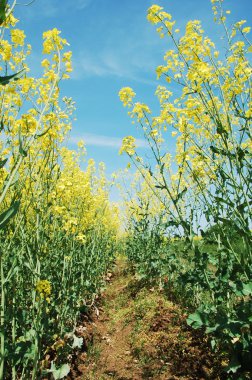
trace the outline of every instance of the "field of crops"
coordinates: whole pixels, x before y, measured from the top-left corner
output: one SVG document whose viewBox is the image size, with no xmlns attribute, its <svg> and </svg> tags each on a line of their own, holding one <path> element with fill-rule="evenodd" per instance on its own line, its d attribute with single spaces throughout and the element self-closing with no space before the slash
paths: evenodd
<svg viewBox="0 0 252 380">
<path fill-rule="evenodd" d="M 226 48 L 220 51 L 205 33 L 199 20 L 188 22 L 182 36 L 171 15 L 158 5 L 151 6 L 147 12 L 147 20 L 155 26 L 160 37 L 168 40 L 163 64 L 157 67 L 156 72 L 161 84 L 156 88 L 156 97 L 160 105 L 160 114 L 153 115 L 148 105 L 135 100 L 136 94 L 131 87 L 123 87 L 119 92 L 120 99 L 148 145 L 148 155 L 139 156 L 137 141 L 133 136 L 125 136 L 119 153 L 128 155 L 131 187 L 123 190 L 121 177 L 117 176 L 123 202 L 121 206 L 110 201 L 111 181 L 106 177 L 104 165 L 87 158 L 84 142 L 80 141 L 76 151 L 67 149 L 65 143 L 70 133 L 75 107 L 73 100 L 61 95 L 60 82 L 70 79 L 72 54 L 60 31 L 55 28 L 43 33 L 43 76 L 31 77 L 27 61 L 33 47 L 26 43 L 24 31 L 18 29 L 18 21 L 15 17 L 15 1 L 2 0 L 0 4 L 1 35 L 0 40 L 0 113 L 1 146 L 0 169 L 0 281 L 1 285 L 0 352 L 0 379 L 61 379 L 68 375 L 70 370 L 69 355 L 83 346 L 84 342 L 75 331 L 81 316 L 96 306 L 97 298 L 105 284 L 107 273 L 114 266 L 118 252 L 127 257 L 128 268 L 148 289 L 150 285 L 162 290 L 166 297 L 187 310 L 187 325 L 204 333 L 213 352 L 225 362 L 222 379 L 250 379 L 252 367 L 252 278 L 251 190 L 252 168 L 251 122 L 252 118 L 252 70 L 250 58 L 252 47 L 248 36 L 250 29 L 243 20 L 231 26 L 226 23 L 229 12 L 221 0 L 211 0 L 215 22 L 223 27 Z M 175 148 L 172 154 L 169 149 L 171 139 Z"/>
</svg>

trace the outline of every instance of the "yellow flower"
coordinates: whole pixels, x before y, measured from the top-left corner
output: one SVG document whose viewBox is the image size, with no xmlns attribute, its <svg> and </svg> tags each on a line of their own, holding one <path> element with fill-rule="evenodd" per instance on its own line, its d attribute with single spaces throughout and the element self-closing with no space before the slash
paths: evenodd
<svg viewBox="0 0 252 380">
<path fill-rule="evenodd" d="M 11 59 L 12 53 L 12 48 L 11 44 L 7 41 L 6 40 L 2 40 L 1 42 L 1 46 L 0 53 L 2 57 L 3 60 L 5 61 L 9 61 Z"/>
<path fill-rule="evenodd" d="M 19 44 L 19 46 L 23 46 L 24 44 L 24 40 L 26 36 L 25 35 L 24 31 L 18 29 L 15 29 L 11 30 L 11 39 L 15 46 L 16 48 Z"/>
<path fill-rule="evenodd" d="M 120 149 L 119 154 L 122 154 L 124 152 L 128 154 L 130 156 L 134 155 L 136 146 L 135 143 L 136 139 L 132 136 L 128 136 L 123 138 L 122 147 Z"/>
<path fill-rule="evenodd" d="M 246 34 L 250 32 L 251 28 L 250 27 L 246 27 L 242 29 L 242 33 Z"/>
<path fill-rule="evenodd" d="M 76 240 L 84 244 L 86 241 L 86 236 L 83 234 L 79 234 L 76 236 Z"/>
<path fill-rule="evenodd" d="M 3 26 L 6 28 L 9 28 L 11 26 L 15 26 L 16 24 L 19 20 L 13 16 L 12 12 L 11 15 L 10 13 L 7 19 L 6 19 L 2 25 Z"/>
<path fill-rule="evenodd" d="M 78 147 L 82 149 L 83 147 L 84 149 L 85 144 L 83 140 L 80 140 L 77 144 Z"/>
<path fill-rule="evenodd" d="M 148 106 L 145 104 L 137 102 L 137 104 L 136 102 L 132 111 L 132 115 L 136 115 L 138 120 L 145 118 L 147 113 L 151 113 L 151 112 Z"/>
<path fill-rule="evenodd" d="M 71 261 L 71 256 L 66 255 L 65 257 L 64 255 L 64 260 L 67 261 Z"/>
<path fill-rule="evenodd" d="M 72 72 L 72 66 L 71 62 L 66 62 L 65 64 L 66 72 Z"/>
<path fill-rule="evenodd" d="M 160 17 L 159 19 L 158 14 L 163 8 L 158 5 L 153 5 L 148 9 L 147 14 L 147 20 L 154 24 L 156 24 L 160 22 Z"/>
<path fill-rule="evenodd" d="M 51 283 L 47 280 L 39 280 L 36 285 L 36 291 L 40 294 L 41 298 L 50 296 L 51 292 Z"/>
<path fill-rule="evenodd" d="M 50 66 L 50 61 L 48 59 L 44 59 L 43 61 L 42 59 L 41 66 L 45 68 L 51 67 Z"/>
<path fill-rule="evenodd" d="M 119 97 L 122 102 L 124 106 L 129 106 L 136 94 L 135 93 L 130 87 L 123 87 L 119 92 Z"/>
<path fill-rule="evenodd" d="M 60 35 L 61 32 L 57 29 L 55 28 L 53 29 L 43 33 L 43 40 L 44 38 L 43 47 L 43 53 L 45 54 L 49 54 L 57 49 L 62 50 L 62 49 L 67 43 L 67 41 L 66 40 L 61 38 Z"/>
</svg>

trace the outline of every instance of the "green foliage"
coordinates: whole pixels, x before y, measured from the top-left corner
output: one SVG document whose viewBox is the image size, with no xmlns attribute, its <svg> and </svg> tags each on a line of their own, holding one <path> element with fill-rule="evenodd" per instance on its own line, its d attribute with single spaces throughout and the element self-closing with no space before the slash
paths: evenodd
<svg viewBox="0 0 252 380">
<path fill-rule="evenodd" d="M 147 223 L 151 216 L 139 222 L 131 222 L 131 228 L 126 243 L 128 257 L 140 277 L 144 278 L 146 282 L 157 282 L 164 288 L 169 298 L 174 297 L 194 311 L 187 318 L 188 325 L 195 329 L 203 329 L 209 336 L 213 350 L 222 351 L 229 355 L 230 361 L 226 370 L 231 378 L 236 377 L 247 379 L 246 372 L 251 371 L 252 355 L 252 317 L 252 306 L 251 299 L 252 283 L 247 278 L 241 265 L 237 264 L 237 257 L 233 256 L 224 244 L 229 244 L 232 237 L 232 247 L 243 249 L 240 236 L 230 231 L 225 234 L 225 228 L 220 229 L 217 225 L 209 229 L 205 235 L 205 239 L 188 243 L 183 239 L 172 239 L 164 238 L 164 230 L 154 223 Z M 220 230 L 223 237 L 220 245 Z M 237 255 L 243 253 L 238 250 Z"/>
<path fill-rule="evenodd" d="M 20 202 L 16 201 L 7 209 L 9 210 L 4 211 L 0 216 L 0 229 L 4 228 L 4 227 L 12 217 L 16 216 L 15 215 L 18 211 L 20 204 Z"/>
<path fill-rule="evenodd" d="M 2 25 L 6 18 L 6 9 L 8 1 L 9 0 L 1 0 L 0 5 L 0 25 Z"/>
<path fill-rule="evenodd" d="M 53 377 L 55 380 L 62 379 L 69 374 L 70 370 L 70 369 L 69 365 L 65 364 L 58 368 L 56 368 L 55 364 L 52 362 L 50 370 L 46 371 L 46 373 L 52 373 Z"/>
<path fill-rule="evenodd" d="M 9 84 L 10 81 L 14 80 L 14 81 L 19 79 L 24 72 L 24 69 L 18 72 L 18 73 L 7 76 L 0 76 L 0 85 L 4 86 L 8 84 Z"/>
<path fill-rule="evenodd" d="M 192 328 L 205 330 L 211 340 L 213 349 L 229 355 L 229 364 L 227 368 L 230 378 L 249 378 L 248 372 L 252 370 L 251 280 L 252 276 L 252 212 L 251 185 L 252 181 L 251 122 L 251 100 L 246 101 L 242 98 L 251 99 L 251 63 L 246 53 L 249 43 L 245 35 L 250 28 L 240 29 L 245 21 L 236 24 L 229 29 L 223 16 L 222 1 L 213 1 L 215 18 L 224 25 L 227 39 L 227 48 L 225 58 L 222 62 L 214 63 L 214 45 L 204 34 L 199 21 L 187 23 L 185 35 L 178 39 L 172 29 L 174 22 L 169 21 L 173 18 L 156 4 L 149 9 L 147 18 L 154 24 L 159 24 L 157 30 L 161 37 L 167 35 L 175 50 L 169 49 L 165 55 L 165 66 L 157 66 L 157 76 L 164 76 L 168 82 L 177 83 L 177 90 L 183 88 L 179 97 L 171 92 L 173 88 L 158 86 L 156 94 L 160 103 L 160 115 L 152 117 L 149 106 L 133 101 L 135 94 L 131 88 L 123 88 L 119 94 L 123 103 L 131 109 L 130 114 L 137 122 L 150 147 L 151 159 L 140 157 L 135 151 L 128 155 L 139 170 L 153 199 L 155 195 L 160 207 L 155 211 L 143 208 L 142 199 L 149 205 L 143 193 L 139 195 L 130 213 L 127 244 L 128 257 L 139 275 L 149 282 L 158 282 L 167 292 L 170 297 L 174 296 L 191 309 L 187 322 Z M 167 149 L 169 136 L 164 132 L 175 128 L 176 150 L 174 157 Z M 248 76 L 240 81 L 240 77 L 235 74 L 241 65 L 248 67 Z M 241 88 L 235 93 L 227 84 Z M 204 78 L 203 72 L 206 67 L 210 70 Z M 243 47 L 239 51 L 235 50 L 238 45 Z M 220 75 L 219 66 L 224 69 Z M 240 41 L 237 35 L 241 31 Z"/>
<path fill-rule="evenodd" d="M 48 240 L 49 245 L 42 255 L 36 251 L 37 244 L 36 239 L 25 230 L 25 235 L 19 235 L 11 242 L 3 237 L 6 231 L 2 230 L 0 250 L 6 253 L 1 258 L 4 273 L 6 273 L 4 285 L 6 290 L 5 295 L 4 320 L 5 338 L 5 378 L 9 380 L 11 373 L 11 368 L 15 368 L 16 373 L 23 373 L 28 379 L 33 368 L 36 377 L 42 372 L 38 366 L 42 359 L 45 351 L 51 346 L 50 352 L 51 358 L 55 358 L 55 367 L 50 370 L 56 380 L 64 377 L 66 367 L 59 367 L 66 359 L 69 353 L 81 347 L 83 339 L 73 334 L 74 328 L 81 312 L 90 308 L 97 294 L 104 283 L 104 275 L 114 259 L 114 253 L 116 246 L 111 242 L 112 237 L 104 231 L 90 231 L 85 244 L 73 240 L 71 236 L 66 236 L 64 231 L 52 240 Z M 51 294 L 46 297 L 36 291 L 36 284 L 39 278 L 46 279 L 52 285 Z M 10 231 L 14 226 L 14 220 L 6 227 Z M 53 253 L 53 260 L 48 250 Z M 49 223 L 46 218 L 43 223 Z M 6 250 L 9 244 L 11 249 Z M 109 241 L 109 250 L 107 247 Z"/>
</svg>

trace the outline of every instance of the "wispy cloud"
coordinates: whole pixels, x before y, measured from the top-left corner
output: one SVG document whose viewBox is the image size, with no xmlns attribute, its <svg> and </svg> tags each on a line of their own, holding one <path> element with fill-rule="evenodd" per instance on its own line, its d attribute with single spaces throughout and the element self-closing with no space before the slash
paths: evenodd
<svg viewBox="0 0 252 380">
<path fill-rule="evenodd" d="M 95 134 L 87 133 L 83 133 L 85 134 L 70 137 L 70 142 L 76 144 L 81 140 L 84 140 L 85 144 L 88 146 L 106 147 L 118 149 L 121 147 L 122 143 L 122 138 Z M 147 148 L 148 146 L 147 142 L 145 140 L 141 139 L 136 139 L 136 144 L 138 148 Z"/>
<path fill-rule="evenodd" d="M 53 18 L 53 17 L 61 15 L 67 13 L 85 9 L 87 7 L 91 4 L 92 0 L 77 0 L 73 1 L 69 0 L 64 0 L 64 5 L 62 1 L 63 0 L 54 0 L 54 2 L 51 1 L 53 0 L 43 0 L 40 5 L 39 8 L 39 15 L 43 17 Z M 33 5 L 25 8 L 25 12 L 31 17 L 37 11 L 36 4 L 37 6 L 36 1 Z"/>
<path fill-rule="evenodd" d="M 83 9 L 90 5 L 90 4 L 92 0 L 79 0 L 75 1 L 75 7 L 78 9 Z"/>
<path fill-rule="evenodd" d="M 78 79 L 89 77 L 104 77 L 108 76 L 128 79 L 152 85 L 156 85 L 155 78 L 155 67 L 163 62 L 163 53 L 166 49 L 165 42 L 157 40 L 155 33 L 150 33 L 149 26 L 143 17 L 139 21 L 140 26 L 137 27 L 136 24 L 130 24 L 130 34 L 123 28 L 115 23 L 107 28 L 94 30 L 94 34 L 91 38 L 87 39 L 88 43 L 93 40 L 94 44 L 91 49 L 82 44 L 78 52 L 73 54 L 73 65 L 74 67 L 73 78 Z M 97 37 L 99 43 L 95 42 Z"/>
<path fill-rule="evenodd" d="M 49 17 L 47 18 L 54 17 L 58 14 L 59 9 L 58 8 L 55 4 L 53 4 L 49 1 L 46 0 L 43 4 L 43 5 L 40 9 L 40 15 L 42 15 L 44 17 Z M 31 13 L 35 11 L 33 9 L 32 7 L 28 9 Z"/>
<path fill-rule="evenodd" d="M 100 77 L 110 76 L 130 79 L 139 82 L 151 85 L 156 85 L 155 79 L 148 79 L 144 74 L 153 72 L 153 68 L 155 68 L 155 63 L 146 58 L 143 52 L 136 57 L 130 59 L 129 57 L 133 55 L 125 47 L 125 50 L 120 52 L 117 50 L 112 50 L 108 49 L 98 53 L 99 54 L 89 51 L 82 51 L 78 57 L 74 57 L 73 63 L 74 69 L 73 73 L 71 77 L 78 80 L 87 77 L 95 76 Z M 152 78 L 156 78 L 154 74 Z"/>
</svg>

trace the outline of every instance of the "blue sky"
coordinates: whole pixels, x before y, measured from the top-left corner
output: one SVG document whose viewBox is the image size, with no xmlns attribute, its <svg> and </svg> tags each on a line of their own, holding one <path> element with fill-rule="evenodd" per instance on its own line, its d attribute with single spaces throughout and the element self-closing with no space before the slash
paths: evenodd
<svg viewBox="0 0 252 380">
<path fill-rule="evenodd" d="M 30 7 L 17 6 L 15 14 L 21 20 L 18 27 L 25 30 L 27 41 L 33 45 L 31 76 L 39 74 L 42 46 L 42 35 L 43 31 L 56 27 L 62 31 L 62 36 L 67 39 L 73 52 L 74 71 L 71 79 L 62 83 L 62 96 L 71 96 L 76 102 L 77 107 L 76 114 L 77 119 L 74 123 L 71 135 L 70 148 L 74 148 L 76 140 L 83 138 L 86 142 L 89 157 L 105 162 L 109 174 L 116 170 L 125 166 L 128 158 L 118 155 L 121 138 L 126 135 L 132 135 L 141 138 L 135 126 L 132 125 L 126 110 L 119 101 L 118 92 L 121 87 L 128 86 L 133 87 L 138 96 L 139 101 L 146 102 L 157 114 L 158 105 L 154 95 L 157 84 L 155 69 L 157 65 L 162 64 L 164 52 L 170 48 L 169 40 L 165 39 L 161 40 L 155 31 L 155 27 L 146 21 L 146 12 L 149 6 L 155 3 L 164 7 L 167 12 L 171 13 L 177 22 L 177 26 L 183 31 L 186 22 L 192 19 L 200 19 L 207 34 L 217 42 L 221 36 L 221 31 L 212 21 L 211 4 L 209 0 L 160 0 L 154 1 L 145 0 L 36 0 Z M 225 0 L 224 7 L 231 10 L 230 20 L 247 19 L 248 25 L 252 25 L 252 0 Z M 141 149 L 144 154 L 144 142 L 140 140 Z M 20 0 L 18 4 L 29 1 Z"/>
</svg>

